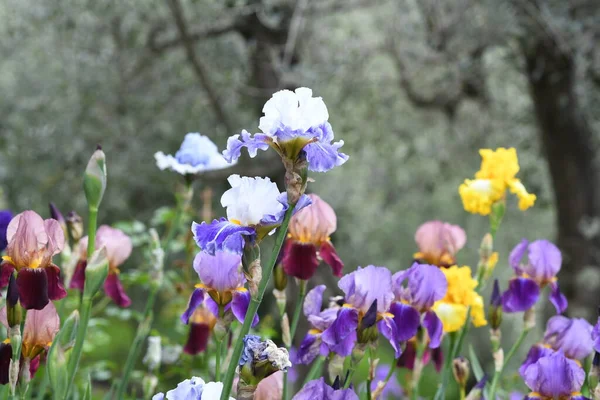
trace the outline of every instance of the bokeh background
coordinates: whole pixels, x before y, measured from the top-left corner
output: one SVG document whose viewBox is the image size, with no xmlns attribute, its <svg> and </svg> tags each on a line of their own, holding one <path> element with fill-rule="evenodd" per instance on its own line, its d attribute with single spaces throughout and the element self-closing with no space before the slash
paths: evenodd
<svg viewBox="0 0 600 400">
<path fill-rule="evenodd" d="M 508 277 L 507 253 L 523 237 L 555 240 L 565 255 L 560 284 L 570 299 L 569 313 L 594 320 L 600 286 L 600 199 L 598 151 L 600 88 L 600 8 L 597 1 L 509 0 L 159 0 L 132 1 L 68 0 L 49 2 L 6 0 L 0 2 L 0 206 L 14 210 L 33 209 L 45 214 L 50 200 L 64 210 L 85 211 L 85 200 L 81 188 L 81 173 L 95 145 L 100 143 L 108 156 L 109 184 L 100 215 L 101 223 L 121 223 L 133 231 L 156 225 L 161 230 L 159 207 L 171 207 L 178 177 L 155 167 L 154 152 L 175 153 L 186 132 L 202 132 L 223 148 L 228 137 L 244 128 L 255 133 L 263 104 L 275 90 L 307 86 L 326 101 L 337 140 L 344 139 L 349 162 L 326 174 L 316 174 L 309 188 L 335 207 L 339 229 L 332 238 L 348 271 L 362 264 L 384 265 L 395 271 L 409 266 L 415 249 L 414 232 L 423 221 L 441 219 L 464 226 L 469 240 L 459 259 L 462 264 L 476 265 L 479 241 L 488 228 L 488 219 L 463 212 L 457 186 L 479 168 L 478 148 L 516 147 L 521 165 L 520 178 L 538 198 L 535 208 L 519 213 L 513 199 L 495 243 L 500 255 L 497 275 Z M 145 291 L 131 279 L 134 307 L 128 312 L 113 310 L 113 321 L 99 324 L 100 349 L 110 355 L 109 366 L 94 366 L 108 381 L 124 358 L 135 327 L 136 310 L 143 308 Z M 195 187 L 212 189 L 213 216 L 224 215 L 218 201 L 229 173 L 270 176 L 282 183 L 283 170 L 277 158 L 262 154 L 254 160 L 245 158 L 234 168 L 202 177 Z M 185 332 L 167 317 L 157 330 L 166 336 L 171 322 L 174 342 Z M 143 257 L 134 255 L 122 271 L 134 277 Z M 472 332 L 473 343 L 488 346 L 488 330 L 484 328 Z M 207 197 L 197 190 L 193 202 L 199 221 Z M 166 292 L 156 310 L 159 316 L 168 315 L 170 304 Z M 328 270 L 318 278 L 336 288 Z M 510 342 L 510 321 L 504 339 Z"/>
</svg>

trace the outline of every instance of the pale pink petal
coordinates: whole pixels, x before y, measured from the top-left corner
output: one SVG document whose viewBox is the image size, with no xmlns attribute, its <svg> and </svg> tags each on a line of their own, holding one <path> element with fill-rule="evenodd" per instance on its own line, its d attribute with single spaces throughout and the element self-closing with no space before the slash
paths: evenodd
<svg viewBox="0 0 600 400">
<path fill-rule="evenodd" d="M 432 221 L 429 221 L 421 225 L 417 230 L 415 236 L 415 240 L 420 252 L 437 257 L 443 252 L 443 243 L 440 239 L 444 229 L 444 223 L 441 221 L 436 220 Z"/>
<path fill-rule="evenodd" d="M 461 227 L 457 225 L 453 225 L 446 223 L 444 226 L 448 236 L 448 240 L 452 247 L 447 250 L 452 254 L 455 254 L 465 246 L 467 238 L 465 231 Z"/>
<path fill-rule="evenodd" d="M 7 237 L 8 245 L 6 251 L 7 255 L 11 257 L 14 263 L 19 266 L 28 266 L 35 258 L 39 257 L 38 250 L 44 249 L 48 242 L 48 236 L 46 232 L 43 218 L 33 211 L 29 210 L 19 214 L 12 219 L 7 228 Z"/>
<path fill-rule="evenodd" d="M 313 244 L 318 245 L 327 240 L 330 235 L 336 230 L 337 224 L 337 218 L 332 207 L 318 196 L 314 194 L 309 194 L 312 204 L 297 212 L 292 218 L 289 228 L 289 232 L 294 239 L 300 241 Z"/>
<path fill-rule="evenodd" d="M 60 320 L 55 307 L 53 303 L 49 301 L 48 305 L 41 310 L 28 310 L 25 322 L 23 337 L 23 341 L 31 345 L 38 345 L 44 347 L 48 347 L 60 329 Z"/>
<path fill-rule="evenodd" d="M 51 219 L 45 219 L 44 224 L 45 230 L 48 238 L 47 249 L 47 254 L 51 257 L 59 253 L 63 250 L 65 242 L 64 232 L 60 224 L 57 220 Z"/>
<path fill-rule="evenodd" d="M 266 378 L 260 381 L 255 392 L 254 396 L 254 400 L 281 400 L 283 393 L 283 379 L 284 375 L 283 371 L 278 371 Z"/>
<path fill-rule="evenodd" d="M 78 247 L 79 259 L 82 260 L 87 260 L 87 252 L 88 240 L 88 236 L 85 236 L 80 239 Z"/>
<path fill-rule="evenodd" d="M 111 227 L 107 225 L 101 225 L 96 234 L 96 247 L 99 248 L 103 246 L 106 248 L 108 260 L 111 266 L 116 267 L 124 263 L 130 255 L 133 247 L 131 239 L 123 231 Z"/>
</svg>

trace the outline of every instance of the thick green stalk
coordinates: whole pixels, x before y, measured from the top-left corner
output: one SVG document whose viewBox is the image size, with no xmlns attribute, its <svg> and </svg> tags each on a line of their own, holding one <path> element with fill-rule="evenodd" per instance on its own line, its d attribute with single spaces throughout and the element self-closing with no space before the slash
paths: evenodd
<svg viewBox="0 0 600 400">
<path fill-rule="evenodd" d="M 292 342 L 293 342 L 299 321 L 301 312 L 303 307 L 303 303 L 306 296 L 307 288 L 307 280 L 299 280 L 298 294 L 295 305 L 295 309 L 290 329 L 290 337 Z M 285 371 L 284 376 L 283 396 L 282 399 L 287 400 L 288 396 L 288 371 Z"/>
<path fill-rule="evenodd" d="M 82 296 L 80 306 L 79 308 L 80 320 L 78 327 L 76 339 L 68 364 L 68 374 L 70 378 L 66 389 L 64 399 L 67 400 L 75 378 L 82 352 L 92 308 L 92 298 L 87 296 Z M 96 234 L 98 209 L 95 207 L 89 207 L 88 243 L 87 253 L 89 259 L 95 251 L 95 240 Z"/>
<path fill-rule="evenodd" d="M 247 335 L 250 330 L 252 322 L 262 300 L 273 271 L 280 250 L 287 233 L 287 229 L 294 209 L 295 204 L 290 204 L 283 221 L 279 229 L 273 248 L 270 262 L 262 270 L 262 279 L 259 285 L 257 295 L 253 297 L 247 310 L 240 334 L 236 342 L 223 384 L 223 389 L 220 400 L 228 400 L 230 395 L 237 365 L 239 361 L 243 348 L 243 338 Z"/>
<path fill-rule="evenodd" d="M 215 381 L 218 382 L 220 381 L 221 371 L 221 360 L 223 349 L 222 351 L 222 346 L 224 338 L 222 336 L 218 338 L 216 338 L 216 361 L 215 359 L 216 366 L 215 377 Z M 222 319 L 224 314 L 224 307 L 221 305 L 219 305 L 219 318 Z M 224 336 L 227 337 L 227 334 Z"/>
<path fill-rule="evenodd" d="M 303 383 L 303 387 L 304 386 L 309 382 L 317 377 L 321 373 L 322 369 L 322 367 L 327 357 L 325 356 L 320 356 L 314 361 L 313 362 L 311 368 L 308 373 Z"/>
<path fill-rule="evenodd" d="M 495 394 L 500 379 L 505 369 L 509 362 L 521 345 L 526 337 L 530 330 L 531 329 L 524 329 L 521 333 L 517 340 L 513 345 L 504 359 L 500 370 L 495 372 L 490 389 L 489 396 L 490 399 L 494 399 Z"/>
</svg>

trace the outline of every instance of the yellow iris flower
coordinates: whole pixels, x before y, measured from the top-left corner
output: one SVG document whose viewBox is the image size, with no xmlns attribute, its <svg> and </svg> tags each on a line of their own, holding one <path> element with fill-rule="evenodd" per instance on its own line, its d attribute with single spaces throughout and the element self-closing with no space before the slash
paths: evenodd
<svg viewBox="0 0 600 400">
<path fill-rule="evenodd" d="M 481 148 L 480 153 L 482 160 L 480 170 L 476 172 L 474 180 L 467 179 L 459 186 L 459 193 L 462 199 L 464 208 L 467 212 L 484 215 L 490 215 L 493 204 L 505 198 L 507 188 L 519 198 L 519 208 L 524 211 L 534 205 L 536 198 L 535 194 L 530 194 L 520 180 L 515 177 L 520 170 L 516 149 L 512 148 L 499 148 L 495 150 Z"/>
<path fill-rule="evenodd" d="M 487 324 L 485 317 L 483 299 L 475 290 L 478 284 L 477 280 L 473 279 L 471 268 L 467 266 L 460 267 L 456 266 L 441 269 L 446 277 L 448 284 L 447 292 L 445 297 L 433 305 L 433 309 L 442 322 L 443 326 L 445 332 L 455 332 L 462 328 L 467 319 L 467 312 L 469 305 L 471 308 L 470 314 L 472 318 L 472 322 L 475 327 L 483 326 Z"/>
</svg>

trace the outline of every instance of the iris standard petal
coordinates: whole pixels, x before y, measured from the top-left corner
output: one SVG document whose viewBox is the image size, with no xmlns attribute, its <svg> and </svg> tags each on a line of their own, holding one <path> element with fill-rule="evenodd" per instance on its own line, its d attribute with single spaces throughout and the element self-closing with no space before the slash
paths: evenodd
<svg viewBox="0 0 600 400">
<path fill-rule="evenodd" d="M 534 344 L 530 349 L 527 354 L 525 360 L 519 368 L 519 372 L 521 376 L 524 376 L 526 369 L 531 365 L 536 363 L 540 358 L 548 356 L 554 353 L 554 350 L 545 346 L 541 344 Z"/>
<path fill-rule="evenodd" d="M 522 271 L 521 266 L 521 262 L 527 250 L 529 243 L 527 239 L 522 239 L 512 250 L 509 256 L 509 264 L 513 269 L 517 275 L 521 275 Z"/>
<path fill-rule="evenodd" d="M 557 315 L 550 318 L 547 323 L 544 335 L 544 343 L 550 345 L 553 349 L 562 351 L 567 357 L 572 359 L 581 360 L 588 356 L 593 352 L 592 327 L 585 319 L 579 318 L 568 318 L 564 316 Z"/>
<path fill-rule="evenodd" d="M 536 240 L 529 245 L 528 250 L 528 257 L 529 261 L 527 265 L 524 269 L 524 272 L 528 274 L 533 279 L 539 282 L 550 282 L 556 276 L 560 269 L 562 264 L 562 256 L 560 250 L 552 243 L 546 240 Z"/>
<path fill-rule="evenodd" d="M 320 314 L 323 302 L 323 294 L 326 289 L 326 285 L 318 285 L 309 291 L 306 296 L 303 305 L 303 312 L 306 317 L 312 315 L 316 315 Z"/>
<path fill-rule="evenodd" d="M 394 298 L 392 287 L 392 278 L 391 273 L 387 268 L 370 265 L 364 268 L 359 267 L 357 270 L 342 277 L 337 286 L 345 293 L 345 301 L 361 311 L 366 313 L 373 302 L 377 300 L 377 311 L 380 313 L 386 312 L 389 308 Z"/>
<path fill-rule="evenodd" d="M 213 255 L 203 252 L 199 252 L 196 256 L 193 262 L 193 267 L 204 285 L 219 292 L 231 291 L 236 289 L 244 284 L 245 280 L 241 267 L 241 258 L 238 254 L 222 251 L 218 251 Z"/>
</svg>

